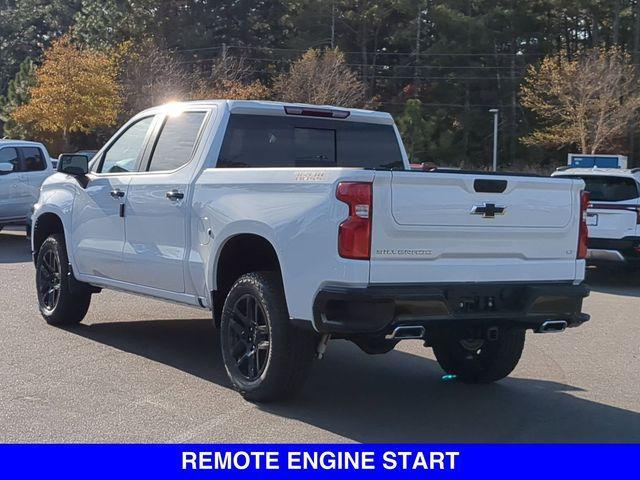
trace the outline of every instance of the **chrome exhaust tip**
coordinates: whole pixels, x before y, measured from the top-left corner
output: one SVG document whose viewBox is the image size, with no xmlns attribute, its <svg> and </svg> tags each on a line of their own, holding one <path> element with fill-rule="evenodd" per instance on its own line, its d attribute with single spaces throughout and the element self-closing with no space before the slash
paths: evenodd
<svg viewBox="0 0 640 480">
<path fill-rule="evenodd" d="M 559 333 L 564 331 L 567 327 L 567 321 L 550 320 L 544 322 L 536 331 L 536 333 Z"/>
<path fill-rule="evenodd" d="M 423 339 L 425 335 L 425 328 L 422 326 L 416 326 L 402 325 L 396 327 L 391 333 L 385 336 L 386 339 L 394 339 L 398 340 L 409 339 Z"/>
</svg>

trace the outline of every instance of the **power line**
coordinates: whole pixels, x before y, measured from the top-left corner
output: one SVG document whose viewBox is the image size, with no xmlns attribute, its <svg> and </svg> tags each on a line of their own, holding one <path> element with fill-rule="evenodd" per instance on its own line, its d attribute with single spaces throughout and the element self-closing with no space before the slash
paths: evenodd
<svg viewBox="0 0 640 480">
<path fill-rule="evenodd" d="M 517 57 L 534 56 L 539 57 L 546 55 L 542 53 L 524 52 L 518 52 L 514 53 L 508 52 L 490 52 L 486 53 L 472 52 L 453 52 L 449 53 L 441 52 L 427 52 L 418 54 L 419 57 L 442 56 L 460 56 L 507 57 Z M 277 47 L 268 47 L 241 45 L 226 45 L 228 49 L 234 48 L 247 50 L 266 51 L 274 51 L 304 53 L 309 49 L 300 49 Z M 416 52 L 393 52 L 379 51 L 377 52 L 367 52 L 368 55 L 382 55 L 416 57 Z M 183 53 L 222 49 L 222 46 L 213 46 L 209 47 L 204 47 L 189 49 L 177 49 L 176 52 Z M 354 51 L 343 51 L 342 53 L 349 55 L 362 55 L 362 52 Z"/>
<path fill-rule="evenodd" d="M 440 65 L 420 65 L 417 69 L 462 70 L 524 70 L 529 66 L 518 66 L 514 67 L 508 66 L 494 66 L 484 65 L 476 66 Z M 352 68 L 387 69 L 416 69 L 415 65 L 397 65 L 375 64 L 349 63 L 344 64 Z M 244 60 L 275 63 L 291 63 L 294 61 L 289 59 L 248 57 L 242 57 Z M 217 61 L 221 57 L 211 57 L 209 58 L 199 58 L 180 61 L 179 64 L 191 64 Z"/>
<path fill-rule="evenodd" d="M 501 105 L 491 104 L 470 104 L 468 105 L 456 103 L 449 103 L 427 102 L 422 102 L 419 106 L 423 108 L 428 107 L 439 107 L 472 108 L 495 108 L 504 109 L 511 108 L 510 104 Z M 380 105 L 387 106 L 391 105 L 398 106 L 406 106 L 406 103 L 402 102 L 386 102 L 382 101 Z"/>
<path fill-rule="evenodd" d="M 495 82 L 497 77 L 488 75 L 483 77 L 477 76 L 457 76 L 453 75 L 447 76 L 421 76 L 417 78 L 420 80 L 426 82 L 442 80 L 446 80 L 451 82 L 466 81 L 490 81 Z M 407 80 L 416 79 L 415 75 L 390 75 L 376 74 L 374 77 L 376 81 L 391 80 Z M 517 76 L 501 76 L 500 81 L 518 81 L 524 77 L 524 75 L 519 75 Z M 246 74 L 265 73 L 265 70 L 252 69 L 245 72 Z M 354 73 L 359 74 L 359 71 Z"/>
</svg>

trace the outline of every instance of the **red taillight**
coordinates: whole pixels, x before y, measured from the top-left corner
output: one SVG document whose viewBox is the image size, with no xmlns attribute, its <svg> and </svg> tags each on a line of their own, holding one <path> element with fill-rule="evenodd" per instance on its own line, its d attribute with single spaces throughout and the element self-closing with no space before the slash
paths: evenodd
<svg viewBox="0 0 640 480">
<path fill-rule="evenodd" d="M 372 183 L 342 182 L 337 185 L 336 197 L 349 206 L 349 217 L 339 225 L 338 250 L 342 258 L 370 260 L 371 241 L 372 203 Z"/>
<path fill-rule="evenodd" d="M 577 259 L 583 259 L 587 257 L 588 243 L 587 211 L 590 199 L 589 192 L 583 191 L 582 190 L 580 198 L 580 218 L 579 235 L 577 255 Z"/>
</svg>

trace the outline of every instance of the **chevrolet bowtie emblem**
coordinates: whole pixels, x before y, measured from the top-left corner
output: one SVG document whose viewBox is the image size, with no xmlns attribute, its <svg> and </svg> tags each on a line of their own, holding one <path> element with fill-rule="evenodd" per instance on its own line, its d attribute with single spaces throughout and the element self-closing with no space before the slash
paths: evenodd
<svg viewBox="0 0 640 480">
<path fill-rule="evenodd" d="M 474 205 L 471 211 L 471 214 L 476 215 L 481 215 L 485 218 L 495 218 L 496 215 L 504 215 L 506 208 L 505 206 L 499 206 L 493 203 L 485 203 L 482 205 Z"/>
</svg>

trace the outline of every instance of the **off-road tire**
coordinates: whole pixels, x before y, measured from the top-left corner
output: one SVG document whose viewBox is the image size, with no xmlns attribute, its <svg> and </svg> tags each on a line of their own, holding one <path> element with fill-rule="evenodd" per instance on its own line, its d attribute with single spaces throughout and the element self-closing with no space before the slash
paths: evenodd
<svg viewBox="0 0 640 480">
<path fill-rule="evenodd" d="M 257 402 L 268 402 L 290 398 L 298 391 L 306 377 L 315 355 L 318 338 L 313 332 L 301 329 L 291 324 L 285 300 L 281 277 L 276 272 L 254 272 L 243 275 L 235 282 L 226 298 L 221 318 L 220 335 L 222 355 L 226 371 L 233 386 L 245 399 Z M 252 297 L 257 303 L 255 309 L 261 308 L 259 315 L 262 330 L 261 334 L 263 348 L 268 354 L 261 370 L 259 366 L 260 359 L 258 347 L 253 348 L 254 353 L 251 359 L 256 359 L 259 368 L 254 367 L 253 373 L 257 378 L 243 374 L 244 362 L 238 363 L 238 359 L 246 357 L 251 342 L 257 342 L 255 335 L 239 330 L 243 325 L 250 322 L 243 318 L 244 312 L 234 313 L 241 309 L 241 302 L 251 302 Z M 268 348 L 264 347 L 264 333 L 268 331 Z"/>
<path fill-rule="evenodd" d="M 36 286 L 40 313 L 48 324 L 59 326 L 77 324 L 83 320 L 88 310 L 91 299 L 91 294 L 89 288 L 82 288 L 82 284 L 76 282 L 77 286 L 72 290 L 70 283 L 70 269 L 63 234 L 53 234 L 44 241 L 39 250 L 36 262 Z M 57 301 L 52 302 L 45 299 L 45 295 L 51 288 L 46 288 L 45 259 L 53 259 L 57 259 L 58 272 L 52 272 L 53 277 L 58 277 L 57 289 L 59 290 Z"/>
<path fill-rule="evenodd" d="M 464 347 L 461 342 L 464 338 L 464 332 L 458 329 L 442 330 L 438 332 L 433 341 L 433 350 L 436 358 L 442 369 L 449 374 L 456 375 L 459 380 L 468 383 L 491 383 L 506 377 L 512 372 L 520 360 L 525 341 L 525 329 L 513 329 L 502 328 L 499 332 L 498 340 L 485 340 L 479 351 L 472 351 Z"/>
</svg>

